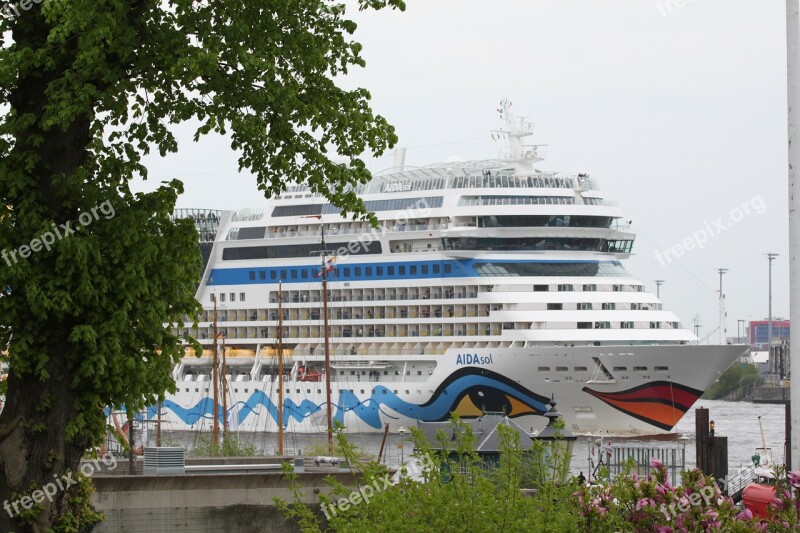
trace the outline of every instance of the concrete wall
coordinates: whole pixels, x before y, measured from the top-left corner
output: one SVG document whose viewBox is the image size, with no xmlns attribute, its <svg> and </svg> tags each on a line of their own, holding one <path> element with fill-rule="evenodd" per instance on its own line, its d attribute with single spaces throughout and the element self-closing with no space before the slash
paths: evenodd
<svg viewBox="0 0 800 533">
<path fill-rule="evenodd" d="M 94 475 L 93 480 L 96 491 L 94 498 L 94 508 L 106 516 L 106 520 L 94 529 L 95 533 L 118 532 L 124 533 L 141 532 L 153 533 L 206 532 L 234 533 L 277 532 L 289 532 L 300 531 L 294 524 L 286 522 L 283 516 L 273 505 L 273 498 L 279 497 L 287 501 L 293 500 L 288 483 L 281 474 L 232 473 L 228 474 L 191 474 L 167 476 Z M 318 508 L 319 493 L 328 493 L 328 486 L 325 482 L 326 473 L 297 474 L 304 501 Z M 337 472 L 332 470 L 336 478 L 347 486 L 357 487 L 359 480 L 348 472 Z"/>
</svg>

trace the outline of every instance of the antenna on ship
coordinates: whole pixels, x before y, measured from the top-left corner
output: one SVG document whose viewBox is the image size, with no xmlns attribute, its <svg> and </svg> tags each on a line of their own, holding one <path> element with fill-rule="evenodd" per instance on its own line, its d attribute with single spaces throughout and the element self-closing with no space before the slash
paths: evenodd
<svg viewBox="0 0 800 533">
<path fill-rule="evenodd" d="M 534 124 L 524 117 L 516 117 L 511 110 L 512 103 L 507 99 L 503 99 L 500 103 L 500 107 L 496 110 L 500 113 L 500 117 L 504 122 L 504 128 L 497 130 L 492 130 L 493 136 L 507 137 L 508 141 L 508 150 L 502 154 L 501 158 L 516 163 L 523 163 L 532 164 L 543 160 L 538 153 L 538 148 L 547 145 L 523 144 L 523 138 L 533 135 Z"/>
</svg>

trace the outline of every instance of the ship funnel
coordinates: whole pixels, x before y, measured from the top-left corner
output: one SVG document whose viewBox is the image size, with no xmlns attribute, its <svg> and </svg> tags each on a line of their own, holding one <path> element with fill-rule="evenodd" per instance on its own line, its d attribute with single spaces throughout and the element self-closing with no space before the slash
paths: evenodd
<svg viewBox="0 0 800 533">
<path fill-rule="evenodd" d="M 399 169 L 404 168 L 405 164 L 406 148 L 402 148 L 398 147 L 394 153 L 394 162 L 393 167 Z"/>
</svg>

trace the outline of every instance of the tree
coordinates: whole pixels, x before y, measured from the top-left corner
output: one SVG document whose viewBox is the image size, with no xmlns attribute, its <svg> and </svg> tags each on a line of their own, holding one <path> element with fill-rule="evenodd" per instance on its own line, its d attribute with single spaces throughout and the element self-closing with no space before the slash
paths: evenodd
<svg viewBox="0 0 800 533">
<path fill-rule="evenodd" d="M 0 346 L 8 346 L 9 375 L 6 405 L 0 417 L 0 502 L 31 503 L 33 491 L 76 469 L 82 454 L 102 436 L 105 406 L 125 406 L 133 411 L 156 401 L 166 390 L 175 391 L 169 372 L 182 353 L 183 340 L 171 331 L 193 321 L 201 310 L 193 295 L 200 267 L 196 232 L 190 221 L 173 220 L 171 214 L 183 185 L 172 180 L 150 194 L 134 194 L 128 185 L 132 177 L 148 175 L 141 158 L 153 149 L 162 155 L 179 150 L 169 126 L 188 121 L 197 124 L 195 139 L 211 133 L 229 135 L 241 168 L 253 172 L 265 196 L 275 195 L 294 183 L 305 183 L 339 207 L 362 217 L 369 216 L 353 189 L 370 178 L 360 154 L 380 154 L 397 141 L 392 126 L 371 111 L 366 89 L 343 90 L 333 80 L 363 63 L 360 45 L 350 37 L 356 28 L 342 4 L 325 0 L 199 2 L 192 0 L 23 0 L 9 3 L 0 16 L 0 198 L 6 207 L 0 219 L 0 323 Z M 0 531 L 35 531 L 76 526 L 66 489 L 20 514 L 0 509 Z M 404 8 L 403 0 L 359 0 L 358 8 Z M 337 164 L 328 157 L 331 153 L 350 158 L 350 165 Z"/>
</svg>

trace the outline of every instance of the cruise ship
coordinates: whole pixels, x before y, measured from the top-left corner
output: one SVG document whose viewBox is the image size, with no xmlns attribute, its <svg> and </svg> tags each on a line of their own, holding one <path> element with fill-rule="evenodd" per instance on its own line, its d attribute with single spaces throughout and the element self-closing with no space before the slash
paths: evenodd
<svg viewBox="0 0 800 533">
<path fill-rule="evenodd" d="M 255 208 L 230 211 L 180 209 L 174 216 L 195 220 L 205 265 L 196 296 L 206 309 L 197 327 L 177 332 L 202 343 L 202 355 L 187 347 L 187 356 L 173 369 L 178 391 L 161 404 L 161 421 L 171 429 L 208 429 L 214 413 L 213 352 L 226 359 L 217 415 L 232 431 L 277 432 L 279 418 L 288 432 L 325 432 L 328 415 L 351 432 L 394 431 L 414 423 L 501 412 L 532 428 L 543 426 L 549 400 L 554 398 L 569 430 L 575 434 L 651 435 L 670 431 L 699 397 L 748 347 L 735 345 L 699 345 L 695 336 L 623 267 L 636 239 L 618 206 L 604 198 L 592 176 L 537 170 L 540 146 L 525 143 L 534 128 L 527 120 L 514 116 L 506 100 L 499 109 L 503 127 L 491 134 L 505 143 L 499 159 L 450 162 L 411 169 L 398 163 L 356 190 L 366 206 L 378 218 L 379 228 L 351 219 L 304 186 L 296 186 Z M 327 279 L 327 306 L 323 306 L 322 279 Z M 146 416 L 156 419 L 155 407 Z"/>
</svg>

